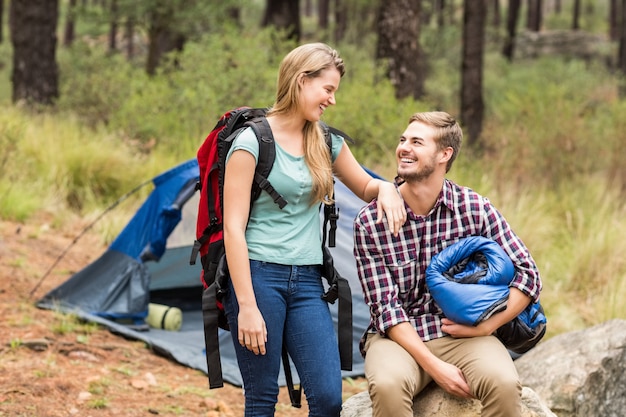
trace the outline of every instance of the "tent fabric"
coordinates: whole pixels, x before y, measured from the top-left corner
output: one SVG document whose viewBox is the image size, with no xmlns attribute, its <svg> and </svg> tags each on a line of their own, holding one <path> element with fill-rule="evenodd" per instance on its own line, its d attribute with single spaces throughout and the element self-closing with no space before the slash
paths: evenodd
<svg viewBox="0 0 626 417">
<path fill-rule="evenodd" d="M 193 158 L 153 178 L 154 189 L 121 232 L 101 256 L 44 296 L 36 303 L 38 307 L 75 314 L 82 319 L 98 323 L 127 338 L 144 341 L 156 352 L 194 369 L 207 373 L 201 306 L 202 288 L 200 280 L 200 263 L 189 265 L 191 250 L 195 238 L 196 220 L 199 196 L 194 190 L 199 174 L 197 161 Z M 358 349 L 358 343 L 369 322 L 369 311 L 364 302 L 353 253 L 353 221 L 358 211 L 365 203 L 349 191 L 341 182 L 337 181 L 335 187 L 336 199 L 339 215 L 336 233 L 336 247 L 330 249 L 338 272 L 349 281 L 352 293 L 353 315 L 353 371 L 342 371 L 344 378 L 364 375 L 363 360 Z M 183 315 L 182 328 L 178 331 L 150 328 L 144 323 L 150 302 L 181 308 Z M 220 329 L 220 351 L 224 381 L 237 386 L 242 384 L 230 333 Z M 337 303 L 329 305 L 337 327 Z M 278 383 L 286 385 L 282 368 Z M 294 369 L 294 381 L 300 382 Z"/>
</svg>

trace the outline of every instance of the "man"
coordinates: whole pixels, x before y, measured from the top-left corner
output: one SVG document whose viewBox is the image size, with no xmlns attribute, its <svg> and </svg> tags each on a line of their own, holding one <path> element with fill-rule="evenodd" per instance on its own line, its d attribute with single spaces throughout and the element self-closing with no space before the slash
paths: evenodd
<svg viewBox="0 0 626 417">
<path fill-rule="evenodd" d="M 521 387 L 515 366 L 507 348 L 492 334 L 502 325 L 512 320 L 532 302 L 538 300 L 541 289 L 541 283 L 537 267 L 528 250 L 503 217 L 486 198 L 445 178 L 461 147 L 462 131 L 456 121 L 446 112 L 414 113 L 399 141 L 396 151 L 398 170 L 398 190 L 405 202 L 408 219 L 398 234 L 394 235 L 385 222 L 376 223 L 376 202 L 364 207 L 355 220 L 354 232 L 356 261 L 365 301 L 370 309 L 370 324 L 360 344 L 361 351 L 365 358 L 365 371 L 375 417 L 411 417 L 413 398 L 432 380 L 448 393 L 464 398 L 478 398 L 482 404 L 482 417 L 513 417 L 521 415 Z M 468 236 L 484 236 L 498 243 L 511 259 L 515 267 L 515 275 L 509 286 L 510 292 L 505 310 L 494 314 L 476 326 L 465 326 L 447 319 L 434 301 L 425 283 L 425 272 L 434 254 Z"/>
</svg>

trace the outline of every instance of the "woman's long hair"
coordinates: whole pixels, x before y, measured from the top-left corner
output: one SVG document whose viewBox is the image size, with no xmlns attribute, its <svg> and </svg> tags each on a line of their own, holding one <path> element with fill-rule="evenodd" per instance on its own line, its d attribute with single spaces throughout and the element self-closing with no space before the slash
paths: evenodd
<svg viewBox="0 0 626 417">
<path fill-rule="evenodd" d="M 298 77 L 302 74 L 312 78 L 320 76 L 321 72 L 330 68 L 336 68 L 342 77 L 345 73 L 344 64 L 337 51 L 322 43 L 310 43 L 297 47 L 285 56 L 280 66 L 278 76 L 276 100 L 267 115 L 288 115 L 293 113 L 297 110 L 301 90 L 298 83 Z M 312 203 L 319 202 L 330 204 L 333 200 L 333 177 L 331 159 L 329 154 L 330 150 L 326 144 L 319 123 L 306 121 L 303 130 L 305 162 L 309 168 L 312 176 Z"/>
</svg>

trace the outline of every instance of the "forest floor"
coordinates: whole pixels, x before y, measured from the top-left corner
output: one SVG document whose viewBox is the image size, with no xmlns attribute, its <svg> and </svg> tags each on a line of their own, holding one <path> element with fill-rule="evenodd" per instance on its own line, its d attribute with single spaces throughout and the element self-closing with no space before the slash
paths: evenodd
<svg viewBox="0 0 626 417">
<path fill-rule="evenodd" d="M 76 241 L 84 226 L 77 222 L 68 230 L 59 231 L 49 226 L 50 219 L 41 218 L 22 224 L 0 220 L 0 417 L 81 417 L 184 416 L 231 417 L 243 415 L 243 396 L 241 388 L 227 384 L 222 388 L 210 391 L 205 373 L 181 365 L 152 351 L 145 343 L 126 339 L 110 332 L 103 327 L 78 322 L 72 318 L 53 311 L 38 309 L 34 302 L 98 257 L 106 249 L 96 234 L 85 233 Z M 301 409 L 291 407 L 287 391 L 283 386 L 280 391 L 276 412 L 277 417 L 299 417 L 309 415 L 305 397 Z M 364 379 L 344 380 L 344 399 L 366 389 Z M 65 254 L 48 275 L 43 276 L 65 250 Z"/>
</svg>

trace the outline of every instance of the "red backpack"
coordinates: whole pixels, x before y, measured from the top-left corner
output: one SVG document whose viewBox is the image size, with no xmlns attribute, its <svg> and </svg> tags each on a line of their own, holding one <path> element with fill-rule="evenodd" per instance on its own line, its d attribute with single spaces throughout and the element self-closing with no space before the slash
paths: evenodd
<svg viewBox="0 0 626 417">
<path fill-rule="evenodd" d="M 267 109 L 242 107 L 224 113 L 198 150 L 197 156 L 200 172 L 200 180 L 196 188 L 201 191 L 196 228 L 196 236 L 189 264 L 194 265 L 199 253 L 202 265 L 201 280 L 204 288 L 202 302 L 206 356 L 210 388 L 218 388 L 223 386 L 219 347 L 218 328 L 229 330 L 221 300 L 226 290 L 229 277 L 223 241 L 222 209 L 224 172 L 227 155 L 237 134 L 246 127 L 251 127 L 255 132 L 259 145 L 259 154 L 252 187 L 251 206 L 263 191 L 268 192 L 281 210 L 287 203 L 267 179 L 274 163 L 276 153 L 274 139 L 265 115 Z M 335 269 L 329 252 L 325 245 L 327 224 L 330 224 L 328 247 L 335 246 L 334 235 L 338 216 L 336 207 L 324 205 L 324 231 L 323 248 L 324 256 L 323 275 L 330 286 L 322 298 L 333 304 L 339 298 L 339 342 L 342 370 L 352 370 L 352 317 L 351 294 L 348 281 L 339 275 Z M 294 389 L 287 353 L 283 345 L 283 365 L 293 407 L 300 407 L 300 389 Z M 326 141 L 330 148 L 330 131 L 349 139 L 344 133 L 322 124 Z"/>
</svg>

